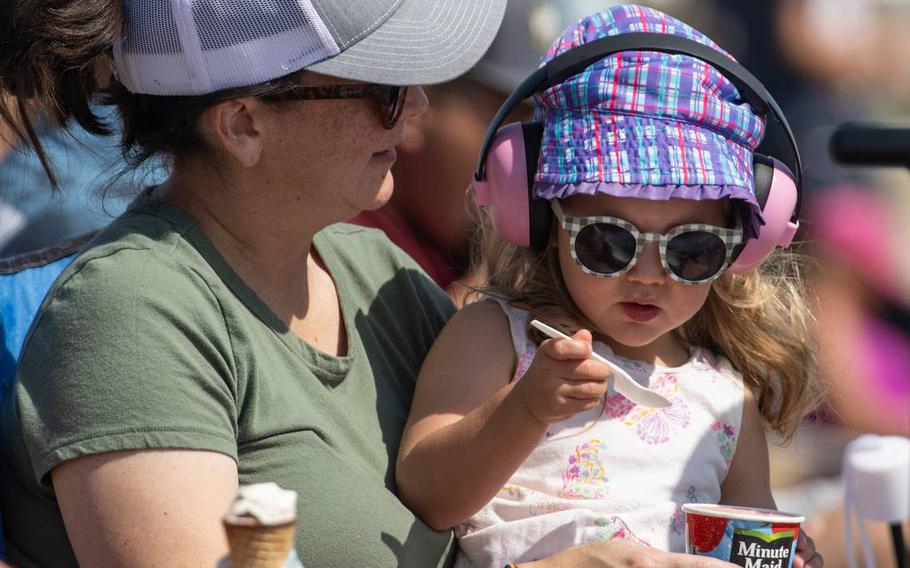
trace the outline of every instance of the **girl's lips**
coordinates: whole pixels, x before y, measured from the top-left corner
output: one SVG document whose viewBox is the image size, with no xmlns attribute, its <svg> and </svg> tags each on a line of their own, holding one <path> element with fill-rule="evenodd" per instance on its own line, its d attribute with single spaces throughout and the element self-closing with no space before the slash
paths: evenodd
<svg viewBox="0 0 910 568">
<path fill-rule="evenodd" d="M 655 318 L 661 309 L 657 306 L 648 304 L 642 304 L 634 302 L 621 302 L 620 305 L 626 315 L 634 321 L 642 323 L 647 322 Z"/>
<path fill-rule="evenodd" d="M 389 150 L 382 152 L 380 152 L 373 154 L 373 158 L 381 160 L 386 160 L 394 162 L 397 158 L 397 152 L 394 147 Z"/>
</svg>

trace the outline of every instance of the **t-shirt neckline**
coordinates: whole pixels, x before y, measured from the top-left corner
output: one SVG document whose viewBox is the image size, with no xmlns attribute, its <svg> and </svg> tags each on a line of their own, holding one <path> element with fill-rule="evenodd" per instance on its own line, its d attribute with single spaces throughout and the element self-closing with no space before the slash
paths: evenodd
<svg viewBox="0 0 910 568">
<path fill-rule="evenodd" d="M 336 385 L 346 377 L 361 349 L 353 330 L 351 302 L 344 292 L 349 285 L 346 274 L 334 257 L 332 244 L 320 230 L 314 237 L 312 245 L 335 284 L 345 329 L 348 350 L 347 354 L 338 356 L 321 350 L 297 336 L 248 284 L 240 277 L 217 248 L 195 219 L 179 208 L 151 196 L 151 187 L 130 208 L 132 212 L 139 213 L 144 210 L 167 220 L 177 226 L 182 237 L 190 243 L 237 298 L 294 353 L 301 358 L 321 381 Z"/>
</svg>

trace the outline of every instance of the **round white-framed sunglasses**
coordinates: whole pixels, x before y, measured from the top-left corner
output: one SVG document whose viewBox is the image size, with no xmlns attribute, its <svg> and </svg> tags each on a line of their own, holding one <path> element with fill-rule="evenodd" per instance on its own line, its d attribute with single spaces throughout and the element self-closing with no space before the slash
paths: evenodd
<svg viewBox="0 0 910 568">
<path fill-rule="evenodd" d="M 576 264 L 586 273 L 599 277 L 617 277 L 629 271 L 636 263 L 646 243 L 658 243 L 660 260 L 665 271 L 676 281 L 690 285 L 709 283 L 719 277 L 731 264 L 735 248 L 743 242 L 743 232 L 741 228 L 727 228 L 698 223 L 679 225 L 662 234 L 653 232 L 642 232 L 632 223 L 620 218 L 611 216 L 575 216 L 565 213 L 557 200 L 552 200 L 551 206 L 562 227 L 569 234 L 571 255 Z"/>
</svg>

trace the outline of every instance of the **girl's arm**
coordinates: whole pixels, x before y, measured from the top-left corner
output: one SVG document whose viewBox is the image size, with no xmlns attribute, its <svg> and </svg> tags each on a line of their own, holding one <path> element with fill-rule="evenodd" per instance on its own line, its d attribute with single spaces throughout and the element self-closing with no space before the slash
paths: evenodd
<svg viewBox="0 0 910 568">
<path fill-rule="evenodd" d="M 238 484 L 236 464 L 229 456 L 209 451 L 169 450 L 141 450 L 98 454 L 65 462 L 51 472 L 52 481 L 72 547 L 80 565 L 99 567 L 132 567 L 178 566 L 212 568 L 227 554 L 228 546 L 221 520 L 236 495 Z"/>
<path fill-rule="evenodd" d="M 606 366 L 587 359 L 591 352 L 590 334 L 583 331 L 575 335 L 581 340 L 544 342 L 529 371 L 520 382 L 509 384 L 516 363 L 508 321 L 499 306 L 489 302 L 479 302 L 463 308 L 451 320 L 433 346 L 421 370 L 408 422 L 405 428 L 398 459 L 396 474 L 401 499 L 430 526 L 438 530 L 447 529 L 471 516 L 493 498 L 539 442 L 550 423 L 596 406 L 605 388 L 604 382 L 610 371 Z"/>
<path fill-rule="evenodd" d="M 734 457 L 726 478 L 721 487 L 721 503 L 732 505 L 776 509 L 770 486 L 770 470 L 768 448 L 762 419 L 753 392 L 746 386 L 741 430 Z M 814 543 L 804 530 L 800 530 L 793 568 L 823 568 L 823 557 L 816 551 Z"/>
<path fill-rule="evenodd" d="M 749 387 L 745 386 L 742 422 L 734 456 L 727 475 L 721 487 L 721 503 L 730 505 L 747 506 L 772 509 L 776 508 L 770 489 L 770 471 L 768 447 L 762 419 L 753 393 Z"/>
</svg>

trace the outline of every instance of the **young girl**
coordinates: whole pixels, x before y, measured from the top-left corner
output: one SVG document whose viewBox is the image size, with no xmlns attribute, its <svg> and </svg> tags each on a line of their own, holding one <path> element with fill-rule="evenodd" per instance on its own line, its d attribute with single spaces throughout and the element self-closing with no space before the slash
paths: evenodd
<svg viewBox="0 0 910 568">
<path fill-rule="evenodd" d="M 537 118 L 544 128 L 534 194 L 551 202 L 553 221 L 548 244 L 542 253 L 507 245 L 490 232 L 481 260 L 489 277 L 484 300 L 465 307 L 450 321 L 424 363 L 399 455 L 397 477 L 402 499 L 435 529 L 455 527 L 462 551 L 461 565 L 494 566 L 540 559 L 575 545 L 620 539 L 675 553 L 684 549 L 684 502 L 717 503 L 773 508 L 765 428 L 789 438 L 814 401 L 810 316 L 798 282 L 781 259 L 742 275 L 726 272 L 738 244 L 759 234 L 762 220 L 753 185 L 752 153 L 763 135 L 764 124 L 721 73 L 688 55 L 629 52 L 608 57 L 536 96 Z M 652 9 L 622 5 L 581 20 L 557 39 L 544 61 L 589 41 L 619 33 L 646 31 L 681 35 L 721 51 L 710 39 L 681 22 Z M 589 358 L 593 349 L 672 402 L 666 408 L 639 407 L 608 386 L 609 366 Z M 635 242 L 636 235 L 677 235 L 677 228 L 695 224 L 701 238 Z M 528 324 L 534 318 L 575 335 L 569 340 L 546 339 Z M 809 539 L 802 537 L 795 566 L 822 564 Z"/>
</svg>

